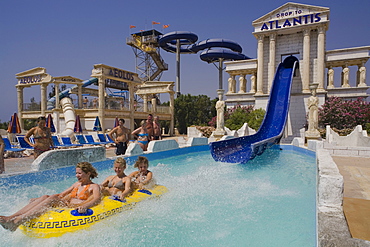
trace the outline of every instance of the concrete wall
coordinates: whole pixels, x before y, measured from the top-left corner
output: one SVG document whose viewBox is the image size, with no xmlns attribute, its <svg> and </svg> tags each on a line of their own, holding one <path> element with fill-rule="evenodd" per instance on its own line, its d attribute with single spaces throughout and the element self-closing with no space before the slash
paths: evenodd
<svg viewBox="0 0 370 247">
<path fill-rule="evenodd" d="M 68 166 L 73 166 L 80 162 L 86 161 L 89 162 L 96 162 L 106 160 L 106 152 L 105 147 L 99 146 L 93 147 L 83 147 L 79 148 L 59 149 L 50 150 L 50 151 L 42 153 L 38 158 L 34 160 L 31 167 L 32 171 L 39 171 L 56 168 Z"/>
</svg>

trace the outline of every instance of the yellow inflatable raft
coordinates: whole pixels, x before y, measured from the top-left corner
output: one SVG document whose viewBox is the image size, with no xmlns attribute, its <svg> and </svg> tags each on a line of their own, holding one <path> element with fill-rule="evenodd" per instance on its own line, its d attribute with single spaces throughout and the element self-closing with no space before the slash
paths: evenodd
<svg viewBox="0 0 370 247">
<path fill-rule="evenodd" d="M 115 197 L 104 197 L 99 205 L 93 207 L 84 214 L 79 214 L 76 210 L 69 208 L 53 208 L 42 215 L 23 224 L 19 228 L 27 235 L 33 237 L 43 238 L 58 237 L 66 233 L 88 228 L 93 224 L 130 208 L 138 202 L 150 198 L 155 197 L 167 192 L 167 188 L 157 184 L 153 189 L 147 190 L 137 190 L 130 196 L 125 199 L 125 201 L 120 201 Z"/>
</svg>

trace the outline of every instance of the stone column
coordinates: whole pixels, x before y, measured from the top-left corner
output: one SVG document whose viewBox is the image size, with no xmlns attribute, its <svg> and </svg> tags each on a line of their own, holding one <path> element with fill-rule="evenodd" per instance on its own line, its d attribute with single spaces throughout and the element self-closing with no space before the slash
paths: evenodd
<svg viewBox="0 0 370 247">
<path fill-rule="evenodd" d="M 228 94 L 231 93 L 235 93 L 236 91 L 236 84 L 235 75 L 230 75 L 230 76 L 228 80 Z"/>
<path fill-rule="evenodd" d="M 148 101 L 148 97 L 146 93 L 144 96 L 143 94 L 143 101 L 144 107 L 143 105 L 144 109 L 143 111 L 145 112 L 148 112 L 148 107 L 147 103 Z"/>
<path fill-rule="evenodd" d="M 42 83 L 41 86 L 41 115 L 44 116 L 45 116 L 46 111 L 47 97 L 47 85 L 46 83 Z"/>
<path fill-rule="evenodd" d="M 17 90 L 18 106 L 18 115 L 21 129 L 24 129 L 23 114 L 23 106 L 24 102 L 23 91 L 24 88 L 21 86 L 18 85 L 16 86 Z"/>
<path fill-rule="evenodd" d="M 105 131 L 105 80 L 104 76 L 100 76 L 102 77 L 98 77 L 98 94 L 99 100 L 98 111 L 98 115 L 101 121 L 101 124 L 103 132 Z M 79 97 L 79 99 L 81 98 L 82 100 L 82 97 Z M 82 102 L 81 105 L 82 107 Z"/>
<path fill-rule="evenodd" d="M 327 78 L 328 84 L 327 88 L 331 89 L 334 88 L 334 70 L 331 65 L 328 70 L 328 73 Z"/>
<path fill-rule="evenodd" d="M 310 92 L 309 88 L 310 78 L 310 36 L 311 30 L 309 29 L 304 29 L 303 32 L 304 36 L 303 41 L 303 62 L 302 81 L 302 92 L 304 93 L 308 93 Z"/>
<path fill-rule="evenodd" d="M 256 75 L 254 72 L 251 77 L 251 86 L 250 93 L 255 93 L 256 91 Z"/>
<path fill-rule="evenodd" d="M 246 93 L 246 87 L 247 81 L 245 76 L 247 75 L 241 74 L 239 77 L 239 92 L 237 93 Z"/>
<path fill-rule="evenodd" d="M 79 84 L 78 87 L 78 108 L 81 109 L 83 108 L 83 104 L 82 89 L 82 84 Z M 105 85 L 105 83 L 103 84 Z M 105 86 L 103 87 L 105 88 Z M 87 108 L 87 105 L 86 106 Z"/>
<path fill-rule="evenodd" d="M 171 117 L 170 124 L 169 135 L 172 136 L 173 136 L 174 132 L 174 93 L 170 93 L 170 107 Z"/>
<path fill-rule="evenodd" d="M 129 83 L 129 102 L 130 120 L 130 130 L 133 131 L 135 126 L 134 127 L 134 123 L 135 105 L 135 95 L 134 97 L 135 88 L 133 84 L 134 83 Z"/>
<path fill-rule="evenodd" d="M 347 88 L 350 87 L 349 82 L 349 69 L 347 64 L 344 64 L 346 65 L 341 68 L 343 68 L 342 73 L 342 86 L 343 88 Z"/>
<path fill-rule="evenodd" d="M 325 35 L 326 27 L 324 26 L 319 26 L 318 29 L 318 36 L 317 55 L 317 77 L 318 87 L 317 91 L 319 92 L 323 92 L 325 91 L 324 87 L 324 83 L 325 63 Z"/>
<path fill-rule="evenodd" d="M 156 111 L 157 106 L 156 108 L 157 105 L 156 104 L 157 101 L 155 96 L 154 94 L 151 100 L 152 106 L 151 112 L 154 113 L 152 114 L 156 113 L 157 109 Z"/>
<path fill-rule="evenodd" d="M 60 109 L 60 104 L 59 89 L 59 83 L 54 83 L 55 87 L 54 89 L 55 97 L 55 107 L 56 109 Z"/>
<path fill-rule="evenodd" d="M 358 66 L 358 87 L 364 87 L 368 86 L 366 84 L 366 68 L 364 64 L 364 62 L 362 62 L 362 64 Z"/>
<path fill-rule="evenodd" d="M 263 63 L 263 57 L 264 47 L 263 43 L 264 39 L 264 35 L 258 35 L 258 45 L 257 64 L 257 90 L 256 95 L 262 95 L 263 93 L 263 70 L 264 72 Z"/>
<path fill-rule="evenodd" d="M 272 34 L 270 34 L 269 39 L 270 37 L 269 52 L 269 59 L 268 78 L 268 92 L 270 93 L 272 83 L 274 79 L 275 71 L 276 50 L 276 43 L 275 38 L 276 40 L 276 34 L 274 33 Z"/>
</svg>

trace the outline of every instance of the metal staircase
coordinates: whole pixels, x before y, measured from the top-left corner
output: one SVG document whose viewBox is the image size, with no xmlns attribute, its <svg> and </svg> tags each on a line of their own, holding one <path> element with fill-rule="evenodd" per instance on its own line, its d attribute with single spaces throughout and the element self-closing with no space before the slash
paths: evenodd
<svg viewBox="0 0 370 247">
<path fill-rule="evenodd" d="M 160 49 L 158 43 L 158 38 L 163 34 L 154 29 L 152 30 L 144 31 L 132 34 L 126 39 L 126 44 L 132 46 L 136 59 L 136 70 L 143 81 L 159 81 L 162 75 L 163 71 L 168 70 L 168 64 L 165 63 L 160 54 Z"/>
</svg>

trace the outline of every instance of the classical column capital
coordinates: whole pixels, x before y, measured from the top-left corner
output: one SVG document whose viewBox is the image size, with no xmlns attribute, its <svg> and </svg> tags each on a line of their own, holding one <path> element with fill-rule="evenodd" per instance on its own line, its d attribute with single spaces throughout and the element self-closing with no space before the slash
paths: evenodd
<svg viewBox="0 0 370 247">
<path fill-rule="evenodd" d="M 263 34 L 258 34 L 257 37 L 258 42 L 263 42 L 263 40 L 265 37 L 265 35 Z"/>
<path fill-rule="evenodd" d="M 317 27 L 318 33 L 321 34 L 325 33 L 327 29 L 327 26 L 325 25 L 321 25 Z"/>
<path fill-rule="evenodd" d="M 309 36 L 311 31 L 311 29 L 309 28 L 304 28 L 303 31 L 304 36 Z"/>
<path fill-rule="evenodd" d="M 271 33 L 269 36 L 270 41 L 275 41 L 276 39 L 276 33 Z"/>
</svg>

